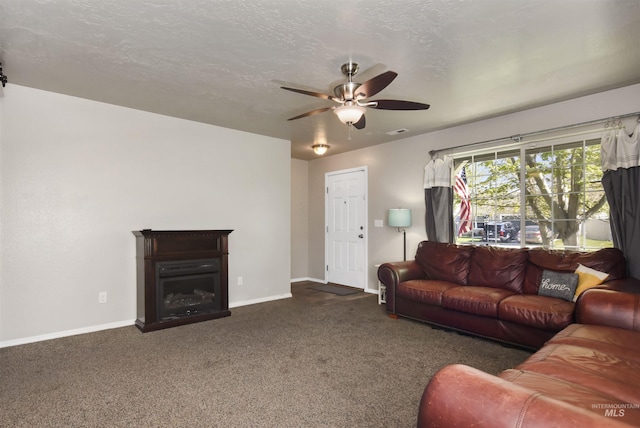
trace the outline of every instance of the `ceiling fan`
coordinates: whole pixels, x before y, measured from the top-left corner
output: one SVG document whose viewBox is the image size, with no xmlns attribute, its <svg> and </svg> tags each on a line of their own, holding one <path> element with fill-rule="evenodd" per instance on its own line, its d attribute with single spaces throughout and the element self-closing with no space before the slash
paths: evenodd
<svg viewBox="0 0 640 428">
<path fill-rule="evenodd" d="M 341 105 L 337 106 L 319 108 L 291 118 L 287 120 L 299 119 L 332 110 L 342 122 L 357 129 L 364 129 L 366 122 L 364 114 L 367 107 L 382 110 L 425 110 L 429 108 L 429 104 L 408 101 L 394 100 L 366 100 L 384 89 L 397 77 L 397 73 L 390 71 L 380 74 L 363 83 L 353 82 L 353 76 L 357 74 L 359 67 L 357 63 L 346 63 L 341 66 L 341 71 L 348 78 L 346 82 L 335 87 L 333 95 L 282 86 L 281 88 L 290 91 L 333 101 Z"/>
</svg>

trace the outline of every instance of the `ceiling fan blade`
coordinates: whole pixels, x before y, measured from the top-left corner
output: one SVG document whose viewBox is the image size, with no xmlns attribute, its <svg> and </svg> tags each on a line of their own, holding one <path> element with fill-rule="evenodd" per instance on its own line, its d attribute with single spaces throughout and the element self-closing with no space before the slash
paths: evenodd
<svg viewBox="0 0 640 428">
<path fill-rule="evenodd" d="M 325 108 L 321 108 L 307 112 L 303 114 L 293 117 L 288 119 L 289 121 L 314 115 L 317 114 L 325 112 L 325 111 L 333 109 L 333 107 L 323 107 Z"/>
<path fill-rule="evenodd" d="M 353 123 L 353 126 L 357 129 L 364 129 L 366 124 L 366 121 L 364 113 L 359 120 L 355 123 Z"/>
<path fill-rule="evenodd" d="M 309 91 L 301 89 L 282 86 L 280 88 L 290 91 L 306 95 L 308 95 L 324 99 L 331 100 L 336 100 L 335 97 L 334 97 L 330 95 L 317 92 Z"/>
<path fill-rule="evenodd" d="M 387 71 L 365 82 L 359 86 L 356 90 L 355 95 L 356 97 L 360 96 L 364 98 L 367 98 L 375 95 L 381 91 L 385 88 L 396 78 L 398 74 L 392 71 Z"/>
<path fill-rule="evenodd" d="M 388 110 L 426 110 L 431 106 L 428 104 L 408 101 L 394 100 L 376 100 L 372 102 L 374 102 L 378 105 L 368 107 L 377 109 Z"/>
</svg>

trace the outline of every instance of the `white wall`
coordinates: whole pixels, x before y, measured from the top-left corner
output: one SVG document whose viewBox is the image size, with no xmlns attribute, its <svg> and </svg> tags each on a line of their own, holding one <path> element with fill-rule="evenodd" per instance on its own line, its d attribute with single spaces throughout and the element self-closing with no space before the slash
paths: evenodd
<svg viewBox="0 0 640 428">
<path fill-rule="evenodd" d="M 130 323 L 136 318 L 135 239 L 131 231 L 146 228 L 159 230 L 180 229 L 234 229 L 229 239 L 230 307 L 290 296 L 290 168 L 290 142 L 13 85 L 7 85 L 0 120 L 0 238 L 0 347 L 58 334 Z M 108 304 L 98 304 L 99 291 L 108 292 Z M 244 286 L 236 285 L 238 275 L 244 278 Z"/>
<path fill-rule="evenodd" d="M 355 151 L 316 159 L 309 162 L 309 278 L 324 278 L 324 173 L 367 165 L 369 173 L 369 238 L 368 242 L 369 266 L 369 286 L 375 288 L 377 274 L 374 264 L 402 259 L 402 234 L 390 227 L 374 228 L 374 219 L 383 219 L 386 226 L 387 209 L 400 207 L 413 209 L 413 227 L 407 229 L 407 259 L 413 258 L 418 243 L 426 238 L 423 181 L 424 166 L 431 160 L 428 151 L 532 132 L 640 111 L 640 84 L 490 119 Z M 634 125 L 635 118 L 628 122 Z"/>
<path fill-rule="evenodd" d="M 309 227 L 308 223 L 309 219 L 308 176 L 308 162 L 296 159 L 291 159 L 291 249 L 291 278 L 292 282 L 304 280 L 308 280 L 308 242 L 309 236 L 308 231 Z"/>
</svg>

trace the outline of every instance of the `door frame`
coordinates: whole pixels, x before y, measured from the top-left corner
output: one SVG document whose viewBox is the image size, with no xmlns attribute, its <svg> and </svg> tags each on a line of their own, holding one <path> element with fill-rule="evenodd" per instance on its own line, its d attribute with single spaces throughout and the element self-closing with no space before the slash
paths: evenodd
<svg viewBox="0 0 640 428">
<path fill-rule="evenodd" d="M 369 232 L 368 209 L 369 200 L 368 191 L 368 168 L 366 165 L 358 167 L 328 172 L 325 173 L 325 222 L 324 226 L 325 258 L 324 263 L 325 267 L 324 272 L 324 283 L 329 283 L 329 274 L 328 270 L 329 258 L 329 206 L 329 195 L 328 191 L 329 185 L 329 178 L 332 176 L 356 172 L 360 171 L 364 173 L 364 187 L 363 191 L 365 200 L 363 213 L 365 226 L 364 233 L 364 256 L 362 277 L 363 291 L 368 292 L 376 292 L 378 291 L 369 289 L 368 272 L 368 236 Z"/>
</svg>

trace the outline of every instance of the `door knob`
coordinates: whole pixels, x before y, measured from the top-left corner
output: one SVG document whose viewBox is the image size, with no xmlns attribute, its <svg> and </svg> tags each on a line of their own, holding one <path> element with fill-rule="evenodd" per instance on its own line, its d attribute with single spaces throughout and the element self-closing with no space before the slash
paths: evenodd
<svg viewBox="0 0 640 428">
<path fill-rule="evenodd" d="M 363 238 L 364 237 L 363 234 L 358 235 L 359 238 Z"/>
</svg>

